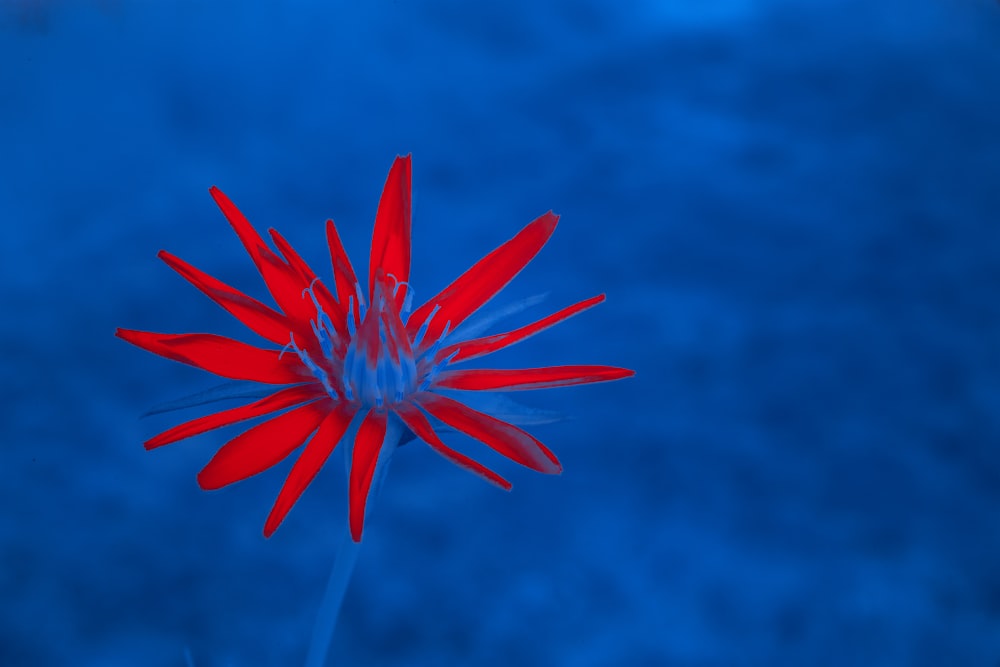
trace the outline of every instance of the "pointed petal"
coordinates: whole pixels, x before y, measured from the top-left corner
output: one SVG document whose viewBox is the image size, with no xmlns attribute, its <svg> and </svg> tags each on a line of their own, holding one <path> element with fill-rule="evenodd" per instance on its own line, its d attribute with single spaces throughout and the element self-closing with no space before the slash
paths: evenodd
<svg viewBox="0 0 1000 667">
<path fill-rule="evenodd" d="M 268 384 L 296 384 L 312 379 L 294 354 L 281 356 L 278 351 L 261 349 L 229 338 L 210 334 L 171 334 L 148 332 L 118 328 L 115 334 L 126 341 L 155 354 L 199 368 L 230 379 L 246 380 Z"/>
<path fill-rule="evenodd" d="M 480 463 L 446 446 L 437 435 L 430 423 L 421 411 L 416 407 L 407 403 L 399 403 L 394 406 L 394 410 L 403 422 L 416 436 L 424 441 L 439 454 L 454 464 L 478 475 L 495 485 L 509 492 L 512 486 L 510 482 Z"/>
<path fill-rule="evenodd" d="M 331 408 L 332 400 L 318 400 L 298 407 L 257 425 L 226 443 L 200 472 L 197 478 L 202 489 L 213 490 L 253 476 L 279 463 L 306 440 L 316 429 Z"/>
<path fill-rule="evenodd" d="M 540 293 L 511 302 L 501 306 L 491 306 L 488 310 L 477 312 L 474 321 L 468 321 L 462 325 L 462 334 L 468 336 L 467 340 L 479 337 L 480 333 L 489 330 L 494 323 L 523 311 L 546 300 L 548 293 Z"/>
<path fill-rule="evenodd" d="M 345 433 L 356 411 L 350 404 L 340 404 L 335 410 L 326 415 L 318 429 L 293 466 L 280 491 L 264 526 L 264 537 L 270 537 L 281 524 L 294 504 L 298 501 L 304 491 L 313 480 Z"/>
<path fill-rule="evenodd" d="M 414 355 L 409 337 L 402 322 L 397 308 L 388 307 L 381 310 L 380 314 L 381 320 L 386 332 L 384 346 L 388 352 L 393 363 L 398 365 L 401 359 L 412 359 Z M 386 281 L 385 274 L 379 270 L 376 280 L 376 302 L 378 294 L 391 294 L 391 288 Z"/>
<path fill-rule="evenodd" d="M 281 261 L 267 245 L 264 240 L 242 213 L 223 192 L 213 185 L 209 191 L 218 206 L 231 225 L 250 256 L 261 271 L 266 283 L 268 279 L 260 265 L 264 264 L 281 265 Z"/>
<path fill-rule="evenodd" d="M 503 370 L 483 369 L 457 370 L 443 371 L 434 380 L 434 386 L 461 390 L 492 390 L 505 391 L 539 389 L 618 380 L 636 374 L 632 370 L 609 366 L 591 365 L 573 365 L 536 368 Z"/>
<path fill-rule="evenodd" d="M 562 469 L 557 457 L 540 442 L 529 434 L 514 426 L 472 409 L 459 402 L 440 395 L 427 392 L 414 394 L 413 401 L 433 416 L 448 425 L 482 442 L 499 453 L 522 465 L 540 472 L 552 474 L 560 473 Z"/>
<path fill-rule="evenodd" d="M 381 312 L 374 308 L 370 308 L 366 313 L 364 318 L 359 325 L 353 340 L 357 357 L 365 360 L 366 369 L 371 383 L 380 384 L 377 379 L 377 371 L 379 355 L 383 350 L 380 327 Z"/>
<path fill-rule="evenodd" d="M 215 402 L 246 398 L 247 399 L 261 399 L 273 393 L 274 389 L 248 381 L 227 381 L 227 382 L 169 401 L 155 405 L 144 413 L 143 417 L 205 405 Z"/>
<path fill-rule="evenodd" d="M 487 255 L 413 313 L 407 322 L 407 331 L 413 337 L 421 326 L 431 315 L 436 305 L 441 309 L 430 322 L 420 347 L 424 350 L 440 337 L 449 321 L 451 330 L 455 329 L 468 317 L 488 301 L 514 278 L 535 256 L 553 234 L 559 217 L 550 211 L 527 225 L 514 237 Z"/>
<path fill-rule="evenodd" d="M 300 281 L 308 285 L 317 277 L 308 265 L 294 249 L 288 241 L 275 228 L 268 228 L 268 233 L 274 243 L 286 265 L 293 270 L 298 277 Z"/>
<path fill-rule="evenodd" d="M 458 351 L 450 363 L 456 363 L 486 355 L 507 347 L 523 340 L 600 303 L 605 300 L 605 294 L 600 294 L 567 307 L 535 322 L 511 331 L 461 342 L 446 346 L 437 354 L 437 359 L 443 359 Z"/>
<path fill-rule="evenodd" d="M 349 521 L 352 538 L 356 542 L 360 542 L 365 514 L 365 508 L 387 426 L 387 413 L 370 410 L 359 427 L 353 450 L 349 482 Z"/>
<path fill-rule="evenodd" d="M 334 275 L 334 283 L 337 295 L 337 299 L 346 315 L 347 309 L 351 296 L 355 296 L 355 302 L 358 302 L 355 294 L 358 282 L 355 272 L 342 243 L 333 220 L 327 220 L 326 227 L 328 245 L 331 257 L 331 262 Z M 354 315 L 357 322 L 358 316 L 358 304 L 355 303 Z"/>
<path fill-rule="evenodd" d="M 314 312 L 310 300 L 302 298 L 302 290 L 309 286 L 294 268 L 287 264 L 269 248 L 264 240 L 234 204 L 217 188 L 212 186 L 210 193 L 237 234 L 261 275 L 275 301 L 284 314 L 294 321 L 295 325 L 288 327 L 297 333 L 309 331 L 308 322 Z"/>
<path fill-rule="evenodd" d="M 330 318 L 338 336 L 342 340 L 346 340 L 348 336 L 345 317 L 346 308 L 342 308 L 323 282 L 317 279 L 313 271 L 282 235 L 274 229 L 269 229 L 269 233 L 279 251 L 291 268 L 295 270 L 303 284 L 312 287 L 318 302 Z M 306 295 L 299 293 L 305 303 L 303 313 L 307 315 L 309 319 L 315 319 L 316 314 L 310 300 Z"/>
<path fill-rule="evenodd" d="M 288 342 L 289 329 L 284 317 L 265 305 L 207 274 L 168 252 L 161 250 L 158 255 L 167 265 L 191 283 L 250 329 L 267 340 L 282 345 Z"/>
<path fill-rule="evenodd" d="M 284 409 L 300 403 L 327 395 L 322 386 L 313 383 L 293 386 L 279 391 L 262 399 L 249 404 L 203 416 L 186 422 L 171 428 L 145 441 L 145 448 L 149 450 L 222 427 Z"/>
<path fill-rule="evenodd" d="M 497 392 L 462 392 L 447 390 L 435 389 L 435 393 L 441 393 L 461 402 L 467 406 L 513 425 L 523 428 L 536 425 L 549 424 L 566 420 L 567 416 L 559 411 L 547 410 L 522 404 L 511 398 L 509 393 Z M 443 434 L 445 430 L 438 431 Z"/>
<path fill-rule="evenodd" d="M 398 283 L 409 281 L 411 245 L 411 155 L 403 157 L 397 156 L 389 172 L 378 206 L 372 240 L 370 262 L 368 295 L 373 296 L 377 270 L 381 268 L 387 275 L 392 275 Z M 396 293 L 395 300 L 398 309 L 402 307 L 408 285 L 402 285 Z"/>
</svg>

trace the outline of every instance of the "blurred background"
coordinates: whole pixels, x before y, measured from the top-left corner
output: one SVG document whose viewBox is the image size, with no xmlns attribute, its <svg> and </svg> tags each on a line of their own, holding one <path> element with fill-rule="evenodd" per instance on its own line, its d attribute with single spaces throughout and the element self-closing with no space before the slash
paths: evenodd
<svg viewBox="0 0 1000 667">
<path fill-rule="evenodd" d="M 115 327 L 253 337 L 154 257 L 162 247 L 259 298 L 267 292 L 206 189 L 219 185 L 260 229 L 274 225 L 325 276 L 329 272 L 322 222 L 332 216 L 362 272 L 379 194 L 394 155 L 414 153 L 413 284 L 425 298 L 550 207 L 564 217 L 552 241 L 495 304 L 547 293 L 527 319 L 606 290 L 609 302 L 508 351 L 497 364 L 606 363 L 637 369 L 631 381 L 518 395 L 524 403 L 569 414 L 567 421 L 531 429 L 563 459 L 565 473 L 553 479 L 484 456 L 515 483 L 506 495 L 417 445 L 401 449 L 373 511 L 332 651 L 338 665 L 614 666 L 707 665 L 997 665 L 1000 651 L 1000 4 L 986 0 L 597 0 L 458 2 L 0 0 L 0 342 L 0 665 L 186 666 L 301 665 L 346 511 L 342 461 L 335 457 L 270 541 L 260 531 L 289 464 L 215 493 L 198 491 L 195 475 L 233 429 L 145 452 L 142 440 L 199 412 L 139 417 L 154 405 L 215 385 L 217 378 L 134 349 L 111 336 Z"/>
</svg>

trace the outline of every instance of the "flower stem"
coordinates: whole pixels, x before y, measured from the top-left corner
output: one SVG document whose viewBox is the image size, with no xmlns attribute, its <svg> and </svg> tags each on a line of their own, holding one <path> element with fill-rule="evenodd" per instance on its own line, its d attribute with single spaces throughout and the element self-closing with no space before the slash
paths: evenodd
<svg viewBox="0 0 1000 667">
<path fill-rule="evenodd" d="M 336 554 L 316 620 L 306 660 L 305 667 L 322 667 L 326 665 L 327 658 L 340 610 L 360 551 L 361 543 L 353 540 L 350 533 L 349 525 L 345 522 L 341 544 Z M 368 507 L 372 507 L 372 502 L 379 492 L 393 454 L 405 430 L 398 418 L 390 416 L 369 495 Z"/>
<path fill-rule="evenodd" d="M 341 605 L 360 550 L 360 543 L 355 543 L 345 528 L 340 547 L 337 552 L 329 577 L 323 599 L 319 608 L 306 661 L 306 667 L 324 667 Z"/>
</svg>

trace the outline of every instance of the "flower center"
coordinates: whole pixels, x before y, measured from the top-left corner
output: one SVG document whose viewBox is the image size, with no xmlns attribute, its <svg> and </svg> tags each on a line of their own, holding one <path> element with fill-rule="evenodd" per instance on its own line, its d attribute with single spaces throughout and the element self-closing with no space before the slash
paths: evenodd
<svg viewBox="0 0 1000 667">
<path fill-rule="evenodd" d="M 381 408 L 385 405 L 399 402 L 417 389 L 417 366 L 407 334 L 397 311 L 394 299 L 386 294 L 385 287 L 381 282 L 377 282 L 372 304 L 367 309 L 360 295 L 360 288 L 355 288 L 359 295 L 357 308 L 362 323 L 358 327 L 354 320 L 354 301 L 352 296 L 350 304 L 347 324 L 351 339 L 347 346 L 342 368 L 342 380 L 347 400 L 359 400 L 363 405 Z"/>
<path fill-rule="evenodd" d="M 360 403 L 364 407 L 382 408 L 403 401 L 412 393 L 429 389 L 438 373 L 446 367 L 458 352 L 434 361 L 450 331 L 450 321 L 432 345 L 418 353 L 431 321 L 440 309 L 436 306 L 411 341 L 402 320 L 410 315 L 412 292 L 408 286 L 401 314 L 395 298 L 397 292 L 405 283 L 395 282 L 391 289 L 381 272 L 376 280 L 372 305 L 366 305 L 360 285 L 355 284 L 355 296 L 351 296 L 347 305 L 345 326 L 348 339 L 344 345 L 331 319 L 318 300 L 313 285 L 303 291 L 303 298 L 310 297 L 317 315 L 310 323 L 321 354 L 314 360 L 307 351 L 298 345 L 293 334 L 286 349 L 291 348 L 333 399 Z"/>
</svg>

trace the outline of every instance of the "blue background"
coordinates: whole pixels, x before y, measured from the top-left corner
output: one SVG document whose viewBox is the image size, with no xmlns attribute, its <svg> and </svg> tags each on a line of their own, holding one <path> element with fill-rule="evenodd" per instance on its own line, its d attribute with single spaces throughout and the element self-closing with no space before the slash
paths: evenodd
<svg viewBox="0 0 1000 667">
<path fill-rule="evenodd" d="M 511 350 L 498 364 L 609 363 L 637 369 L 631 381 L 518 395 L 523 402 L 568 413 L 571 419 L 531 430 L 561 456 L 566 473 L 555 479 L 489 459 L 516 483 L 508 496 L 418 446 L 402 449 L 376 502 L 333 648 L 340 665 L 996 665 L 1000 652 L 1000 5 L 986 0 L 775 0 L 494 2 L 149 2 L 5 0 L 0 15 L 0 343 L 0 665 L 182 666 L 188 650 L 198 667 L 300 664 L 346 509 L 341 461 L 330 464 L 272 540 L 262 539 L 262 524 L 287 466 L 215 493 L 199 492 L 194 476 L 232 429 L 145 453 L 141 441 L 190 415 L 138 416 L 156 404 L 215 384 L 214 377 L 134 349 L 111 336 L 115 326 L 245 336 L 239 325 L 154 258 L 161 247 L 263 299 L 264 286 L 205 189 L 220 185 L 260 228 L 276 226 L 324 275 L 328 269 L 322 224 L 331 215 L 362 271 L 379 191 L 395 154 L 414 152 L 413 284 L 426 297 L 549 207 L 563 215 L 554 239 L 496 303 L 548 292 L 539 315 L 604 290 L 609 302 Z"/>
</svg>

